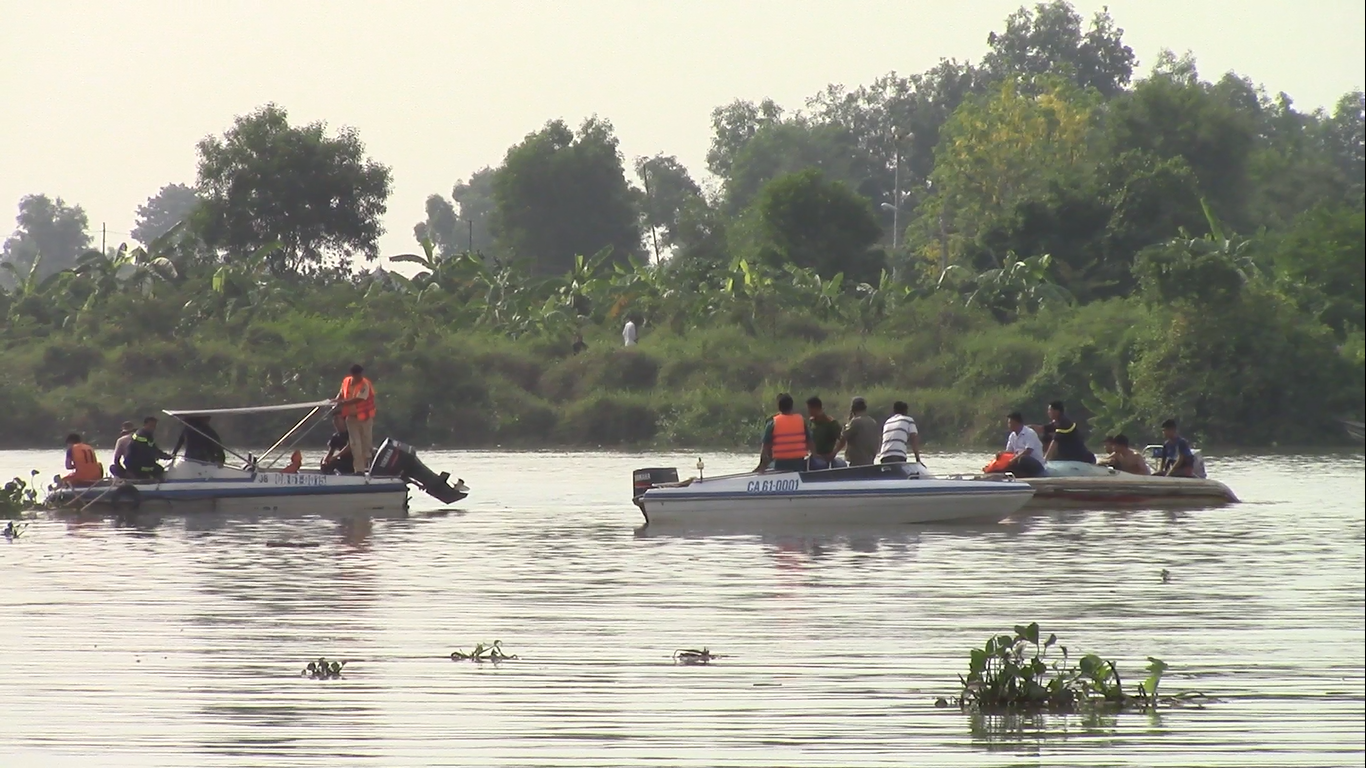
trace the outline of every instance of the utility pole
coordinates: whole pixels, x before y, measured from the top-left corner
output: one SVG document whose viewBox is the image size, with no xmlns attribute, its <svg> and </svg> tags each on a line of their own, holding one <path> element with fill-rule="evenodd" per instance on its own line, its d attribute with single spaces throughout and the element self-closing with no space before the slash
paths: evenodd
<svg viewBox="0 0 1366 768">
<path fill-rule="evenodd" d="M 640 174 L 644 185 L 646 196 L 646 207 L 649 208 L 652 204 L 651 193 L 648 168 L 644 165 L 640 165 Z M 660 258 L 660 251 L 658 241 L 656 228 L 652 221 L 650 225 L 650 230 L 655 258 L 655 262 L 658 263 Z M 647 214 L 647 217 L 654 218 Z"/>
<path fill-rule="evenodd" d="M 473 223 L 472 219 L 465 219 L 468 226 L 468 244 L 467 251 L 472 254 L 473 252 Z"/>
<path fill-rule="evenodd" d="M 102 222 L 101 233 L 101 256 L 107 256 L 107 249 L 106 245 L 107 235 L 107 224 Z"/>
</svg>

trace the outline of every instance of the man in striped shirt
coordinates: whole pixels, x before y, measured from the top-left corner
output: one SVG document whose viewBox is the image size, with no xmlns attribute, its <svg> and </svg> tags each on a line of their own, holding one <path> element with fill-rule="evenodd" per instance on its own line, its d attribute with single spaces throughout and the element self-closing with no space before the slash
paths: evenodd
<svg viewBox="0 0 1366 768">
<path fill-rule="evenodd" d="M 913 453 L 917 464 L 921 461 L 918 432 L 915 422 L 908 414 L 909 406 L 906 402 L 898 401 L 893 406 L 893 414 L 883 425 L 880 463 L 905 463 L 908 459 L 908 447 Z"/>
</svg>

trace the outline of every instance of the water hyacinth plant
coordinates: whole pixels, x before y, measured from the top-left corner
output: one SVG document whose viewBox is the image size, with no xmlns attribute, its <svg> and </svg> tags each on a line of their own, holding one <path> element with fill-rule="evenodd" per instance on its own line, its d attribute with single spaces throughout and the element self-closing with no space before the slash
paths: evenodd
<svg viewBox="0 0 1366 768">
<path fill-rule="evenodd" d="M 464 652 L 459 650 L 453 651 L 450 655 L 451 661 L 472 661 L 478 663 L 488 662 L 497 663 L 504 661 L 517 659 L 516 655 L 509 655 L 501 649 L 501 641 L 495 640 L 492 644 L 486 645 L 482 643 L 477 644 L 470 652 Z"/>
<path fill-rule="evenodd" d="M 0 491 L 0 518 L 18 518 L 23 512 L 39 508 L 41 504 L 38 495 L 38 488 L 35 480 L 38 474 L 38 470 L 32 470 L 29 479 L 17 477 L 6 483 Z"/>
<path fill-rule="evenodd" d="M 337 679 L 341 678 L 341 671 L 347 661 L 330 661 L 323 657 L 321 657 L 315 661 L 310 661 L 299 675 L 313 679 L 322 680 Z"/>
<path fill-rule="evenodd" d="M 1014 710 L 1056 712 L 1071 712 L 1086 708 L 1101 708 L 1115 710 L 1148 710 L 1160 705 L 1199 705 L 1204 694 L 1189 692 L 1159 699 L 1157 692 L 1167 664 L 1158 658 L 1148 657 L 1147 676 L 1133 694 L 1127 693 L 1115 662 L 1088 653 L 1073 663 L 1066 647 L 1058 644 L 1056 635 L 1052 634 L 1041 640 L 1038 623 L 1014 627 L 1014 634 L 1003 634 L 992 637 L 982 647 L 971 649 L 968 675 L 959 677 L 962 688 L 956 702 L 960 708 L 992 712 Z M 949 700 L 941 699 L 937 704 L 947 707 Z"/>
</svg>

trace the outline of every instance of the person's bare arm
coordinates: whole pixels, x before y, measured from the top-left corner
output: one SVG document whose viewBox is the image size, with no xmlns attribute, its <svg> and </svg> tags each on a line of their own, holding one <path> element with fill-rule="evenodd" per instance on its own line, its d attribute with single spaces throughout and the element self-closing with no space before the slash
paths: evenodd
<svg viewBox="0 0 1366 768">
<path fill-rule="evenodd" d="M 910 440 L 917 463 L 921 463 L 920 440 L 918 432 L 915 432 L 910 434 Z"/>
</svg>

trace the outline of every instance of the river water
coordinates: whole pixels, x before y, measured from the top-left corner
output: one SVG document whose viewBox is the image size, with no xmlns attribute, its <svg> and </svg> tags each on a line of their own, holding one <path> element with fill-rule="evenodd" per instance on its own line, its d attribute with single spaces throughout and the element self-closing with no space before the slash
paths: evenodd
<svg viewBox="0 0 1366 768">
<path fill-rule="evenodd" d="M 696 456 L 429 451 L 423 458 L 466 479 L 473 494 L 452 511 L 417 493 L 412 514 L 401 520 L 167 518 L 146 524 L 39 517 L 15 541 L 0 541 L 1 766 L 645 766 L 1142 765 L 1287 766 L 1363 765 L 1366 694 L 1365 468 L 1362 455 L 1209 458 L 1210 474 L 1231 485 L 1246 503 L 1204 511 L 1043 511 L 987 527 L 709 535 L 636 532 L 640 516 L 628 500 L 631 469 L 674 464 L 690 475 Z M 1072 648 L 1114 658 L 1127 678 L 1138 679 L 1150 654 L 1170 664 L 1165 691 L 1198 690 L 1218 699 L 1205 708 L 1098 717 L 980 718 L 933 706 L 935 696 L 953 695 L 970 646 L 1031 620 Z M 0 452 L 0 476 L 57 471 L 60 453 Z M 450 651 L 496 640 L 521 659 L 495 666 L 451 662 Z M 320 656 L 348 660 L 342 680 L 316 681 L 298 675 L 306 661 Z M 673 650 L 705 646 L 727 656 L 709 666 L 676 666 Z M 748 469 L 752 456 L 709 455 L 708 474 Z M 969 471 L 983 456 L 928 457 L 934 471 Z M 267 547 L 280 539 L 314 545 L 309 548 Z"/>
</svg>

